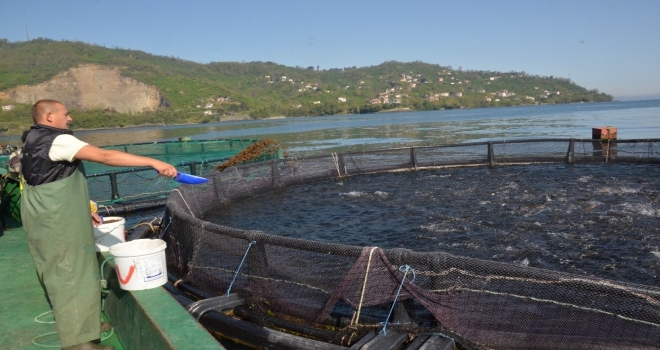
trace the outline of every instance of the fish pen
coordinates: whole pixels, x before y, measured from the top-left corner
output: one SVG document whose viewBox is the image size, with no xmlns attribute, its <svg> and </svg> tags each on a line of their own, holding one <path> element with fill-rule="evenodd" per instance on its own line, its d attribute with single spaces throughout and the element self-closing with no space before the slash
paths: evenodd
<svg viewBox="0 0 660 350">
<path fill-rule="evenodd" d="M 203 185 L 181 185 L 170 193 L 158 236 L 167 241 L 167 262 L 173 285 L 170 290 L 212 333 L 252 346 L 274 341 L 272 348 L 382 349 L 623 349 L 656 349 L 660 341 L 660 291 L 656 277 L 660 270 L 656 223 L 660 212 L 660 186 L 655 175 L 660 161 L 660 140 L 614 140 L 543 139 L 488 142 L 343 153 L 300 158 L 292 157 L 237 166 L 204 174 L 211 180 Z M 615 239 L 620 234 L 643 243 L 648 256 L 629 263 L 631 270 L 622 275 L 606 275 L 605 261 L 589 272 L 572 265 L 571 259 L 616 260 L 588 254 L 605 241 L 614 241 L 614 257 L 627 247 Z M 633 178 L 623 189 L 624 195 L 636 193 L 633 186 L 646 188 L 635 202 L 615 207 L 612 191 L 591 196 L 576 189 L 600 178 L 589 173 L 621 169 L 619 178 L 606 172 L 601 178 L 616 184 L 620 178 Z M 541 173 L 558 186 L 542 194 L 536 192 Z M 570 186 L 562 183 L 561 169 L 579 170 Z M 414 227 L 397 231 L 400 217 L 413 216 Z M 634 204 L 642 218 L 630 218 L 618 211 Z M 331 197 L 338 198 L 346 213 L 332 208 Z M 398 239 L 422 242 L 413 248 L 394 241 Z M 384 209 L 369 215 L 369 205 L 381 203 Z M 577 193 L 581 206 L 562 198 Z M 540 251 L 535 259 L 521 258 L 533 250 Z M 625 279 L 645 269 L 647 277 Z M 526 172 L 532 174 L 528 183 L 519 182 Z M 491 190 L 488 176 L 500 182 Z M 413 187 L 399 194 L 394 187 Z M 395 185 L 380 192 L 387 180 Z M 285 204 L 298 200 L 303 203 L 296 207 Z M 364 190 L 374 180 L 381 185 Z M 292 189 L 288 202 L 280 198 Z M 457 205 L 465 209 L 462 213 L 452 211 Z M 564 240 L 573 234 L 579 242 Z M 313 199 L 304 202 L 299 192 Z M 325 214 L 325 220 L 308 219 Z"/>
</svg>

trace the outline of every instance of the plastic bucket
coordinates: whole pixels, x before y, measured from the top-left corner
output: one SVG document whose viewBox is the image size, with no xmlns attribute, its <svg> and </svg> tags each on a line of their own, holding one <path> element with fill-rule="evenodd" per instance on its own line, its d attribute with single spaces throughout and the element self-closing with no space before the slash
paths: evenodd
<svg viewBox="0 0 660 350">
<path fill-rule="evenodd" d="M 108 251 L 108 248 L 116 244 L 125 242 L 125 219 L 121 217 L 104 217 L 103 223 L 96 227 L 94 227 L 94 238 L 97 252 L 103 252 Z"/>
<path fill-rule="evenodd" d="M 160 239 L 138 239 L 132 241 L 116 244 L 110 247 L 109 251 L 114 258 L 117 276 L 120 283 L 120 288 L 124 290 L 141 290 L 154 288 L 164 285 L 167 281 L 167 273 L 165 253 L 166 243 Z"/>
</svg>

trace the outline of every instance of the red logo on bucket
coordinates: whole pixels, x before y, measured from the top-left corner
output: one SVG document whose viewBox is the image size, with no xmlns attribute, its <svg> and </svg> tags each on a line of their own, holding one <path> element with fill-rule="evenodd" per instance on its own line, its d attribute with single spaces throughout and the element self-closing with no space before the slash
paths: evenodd
<svg viewBox="0 0 660 350">
<path fill-rule="evenodd" d="M 116 266 L 116 272 L 118 276 L 120 283 L 124 285 L 128 283 L 130 280 L 135 270 L 135 265 L 131 265 L 130 270 L 129 268 L 128 274 L 125 279 L 123 278 L 122 277 L 120 271 L 119 266 Z"/>
</svg>

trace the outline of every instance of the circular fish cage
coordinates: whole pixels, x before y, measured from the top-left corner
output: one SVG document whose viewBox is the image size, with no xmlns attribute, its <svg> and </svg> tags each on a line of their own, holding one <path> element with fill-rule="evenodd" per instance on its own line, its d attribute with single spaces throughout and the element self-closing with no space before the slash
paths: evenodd
<svg viewBox="0 0 660 350">
<path fill-rule="evenodd" d="M 660 241 L 656 223 L 660 212 L 659 155 L 660 140 L 586 140 L 546 139 L 505 141 L 396 149 L 279 160 L 250 164 L 207 174 L 211 181 L 203 185 L 181 186 L 170 194 L 159 234 L 167 243 L 167 260 L 174 286 L 169 289 L 204 324 L 220 335 L 254 347 L 272 340 L 288 348 L 384 348 L 409 349 L 430 348 L 499 349 L 522 348 L 547 349 L 651 349 L 660 344 L 660 289 L 656 285 Z"/>
</svg>

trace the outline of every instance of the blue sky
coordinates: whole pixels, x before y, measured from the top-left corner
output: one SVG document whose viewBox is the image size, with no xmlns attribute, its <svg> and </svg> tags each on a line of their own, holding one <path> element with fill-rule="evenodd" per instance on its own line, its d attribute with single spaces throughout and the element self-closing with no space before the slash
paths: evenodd
<svg viewBox="0 0 660 350">
<path fill-rule="evenodd" d="M 105 46 L 127 48 L 204 63 L 215 61 L 270 61 L 289 66 L 318 66 L 322 69 L 377 65 L 387 60 L 410 61 L 416 60 L 467 70 L 524 71 L 530 74 L 571 78 L 577 85 L 611 94 L 617 99 L 660 98 L 660 0 L 512 0 L 486 1 L 462 0 L 356 1 L 193 0 L 189 1 L 151 0 L 5 0 L 1 6 L 0 37 L 13 42 L 26 40 L 26 27 L 31 39 L 39 37 L 83 42 Z"/>
</svg>

